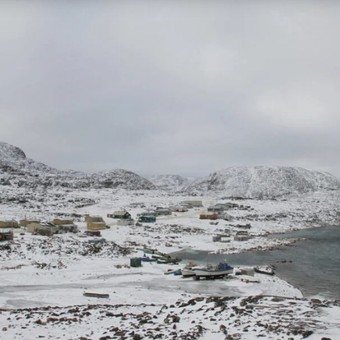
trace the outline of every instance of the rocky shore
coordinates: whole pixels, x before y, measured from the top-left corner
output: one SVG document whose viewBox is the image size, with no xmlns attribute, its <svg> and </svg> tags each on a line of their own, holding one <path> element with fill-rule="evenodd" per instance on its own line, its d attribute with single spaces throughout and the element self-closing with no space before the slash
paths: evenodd
<svg viewBox="0 0 340 340">
<path fill-rule="evenodd" d="M 0 334 L 2 338 L 43 339 L 77 339 L 81 340 L 134 339 L 223 339 L 229 340 L 262 338 L 267 339 L 327 339 L 337 325 L 337 318 L 333 316 L 335 312 L 340 313 L 340 301 L 325 301 L 262 296 L 251 296 L 243 298 L 229 297 L 212 297 L 196 297 L 189 299 L 180 299 L 171 304 L 140 304 L 136 305 L 128 304 L 92 304 L 57 307 L 28 308 L 12 310 L 0 310 L 3 327 Z"/>
</svg>

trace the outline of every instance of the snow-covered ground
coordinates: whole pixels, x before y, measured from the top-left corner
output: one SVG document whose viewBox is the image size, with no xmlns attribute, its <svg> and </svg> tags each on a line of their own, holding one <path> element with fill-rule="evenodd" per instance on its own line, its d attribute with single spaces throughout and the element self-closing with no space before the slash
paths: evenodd
<svg viewBox="0 0 340 340">
<path fill-rule="evenodd" d="M 65 190 L 56 188 L 30 193 L 35 199 L 29 199 L 26 205 L 14 200 L 0 204 L 0 219 L 18 219 L 26 218 L 49 220 L 59 216 L 73 216 L 81 232 L 47 237 L 31 235 L 22 229 L 15 230 L 14 242 L 8 247 L 1 242 L 0 319 L 0 339 L 37 339 L 41 337 L 52 339 L 139 339 L 143 338 L 184 339 L 225 339 L 228 333 L 230 339 L 253 339 L 261 336 L 267 339 L 299 339 L 304 338 L 319 339 L 323 336 L 335 339 L 340 332 L 340 308 L 337 302 L 304 299 L 298 290 L 276 276 L 256 275 L 260 282 L 247 283 L 234 276 L 221 280 L 212 281 L 185 279 L 179 276 L 163 274 L 171 269 L 182 268 L 186 264 L 172 265 L 146 263 L 140 268 L 130 268 L 130 258 L 143 255 L 139 249 L 145 246 L 169 253 L 185 248 L 229 253 L 258 249 L 268 249 L 282 245 L 287 241 L 267 238 L 268 234 L 315 226 L 339 223 L 340 211 L 340 191 L 308 193 L 275 200 L 230 200 L 215 194 L 200 196 L 167 193 L 159 190 L 147 191 L 131 191 L 107 189 L 91 189 Z M 127 209 L 135 219 L 140 212 L 159 207 L 174 206 L 185 200 L 202 200 L 204 207 L 190 209 L 186 212 L 158 217 L 156 223 L 145 223 L 141 225 L 119 226 L 116 220 L 107 218 L 107 214 L 117 210 Z M 101 215 L 111 228 L 101 231 L 106 243 L 95 246 L 91 245 L 88 237 L 81 237 L 85 228 L 84 214 Z M 199 219 L 199 214 L 213 203 L 230 202 L 239 205 L 227 212 L 233 217 L 232 221 L 217 220 L 218 224 Z M 251 224 L 249 231 L 252 237 L 247 241 L 235 241 L 233 237 L 242 225 Z M 223 233 L 227 228 L 231 233 L 230 243 L 212 242 L 213 235 Z M 103 299 L 84 297 L 83 292 L 107 293 L 110 297 Z M 2 195 L 23 197 L 25 190 L 13 192 L 10 186 Z"/>
</svg>

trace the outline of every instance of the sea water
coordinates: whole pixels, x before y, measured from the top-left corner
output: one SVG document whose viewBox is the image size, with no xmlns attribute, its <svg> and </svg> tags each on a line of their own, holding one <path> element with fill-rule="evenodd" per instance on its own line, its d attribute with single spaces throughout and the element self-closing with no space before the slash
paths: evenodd
<svg viewBox="0 0 340 340">
<path fill-rule="evenodd" d="M 195 251 L 189 250 L 177 252 L 176 256 L 180 257 L 184 260 L 189 260 L 204 263 L 216 263 L 220 261 L 225 261 L 234 266 L 241 265 L 247 265 L 251 266 L 267 264 L 275 266 L 275 272 L 278 276 L 300 289 L 304 296 L 309 297 L 318 297 L 330 299 L 340 299 L 340 226 L 334 227 L 325 227 L 306 229 L 290 233 L 271 236 L 278 238 L 297 238 L 300 240 L 292 245 L 275 250 L 267 251 L 254 251 L 237 254 L 226 255 L 220 254 L 210 254 L 204 251 Z"/>
</svg>

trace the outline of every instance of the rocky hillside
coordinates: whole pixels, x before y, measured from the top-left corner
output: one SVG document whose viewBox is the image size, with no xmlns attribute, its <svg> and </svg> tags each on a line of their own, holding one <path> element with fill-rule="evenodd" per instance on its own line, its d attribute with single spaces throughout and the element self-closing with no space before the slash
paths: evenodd
<svg viewBox="0 0 340 340">
<path fill-rule="evenodd" d="M 185 190 L 191 193 L 220 192 L 229 197 L 252 198 L 273 198 L 293 194 L 299 194 L 312 192 L 322 190 L 336 190 L 340 189 L 340 180 L 328 173 L 318 172 L 296 167 L 274 167 L 256 166 L 254 167 L 231 167 L 211 174 L 207 177 L 196 181 L 189 185 Z"/>
<path fill-rule="evenodd" d="M 148 176 L 148 179 L 155 185 L 159 188 L 163 190 L 170 191 L 178 192 L 184 190 L 182 189 L 186 187 L 192 182 L 191 178 L 185 177 L 178 175 L 151 175 L 153 176 Z"/>
<path fill-rule="evenodd" d="M 25 153 L 19 148 L 6 143 L 0 142 L 0 185 L 14 186 L 32 188 L 37 188 L 42 187 L 46 188 L 53 187 L 76 188 L 112 188 L 132 190 L 146 190 L 155 189 L 155 187 L 151 182 L 132 172 L 120 169 L 90 174 L 70 170 L 64 171 L 58 170 L 41 163 L 35 161 L 26 157 Z"/>
</svg>

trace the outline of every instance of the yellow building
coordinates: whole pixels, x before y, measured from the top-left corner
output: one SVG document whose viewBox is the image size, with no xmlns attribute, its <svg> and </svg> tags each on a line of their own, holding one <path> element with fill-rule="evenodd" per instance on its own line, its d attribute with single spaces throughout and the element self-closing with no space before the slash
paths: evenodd
<svg viewBox="0 0 340 340">
<path fill-rule="evenodd" d="M 13 220 L 0 220 L 0 228 L 19 228 L 19 225 L 17 221 Z"/>
<path fill-rule="evenodd" d="M 87 225 L 87 229 L 90 230 L 99 230 L 106 229 L 107 226 L 105 222 L 102 217 L 98 216 L 85 216 L 85 221 Z"/>
</svg>

